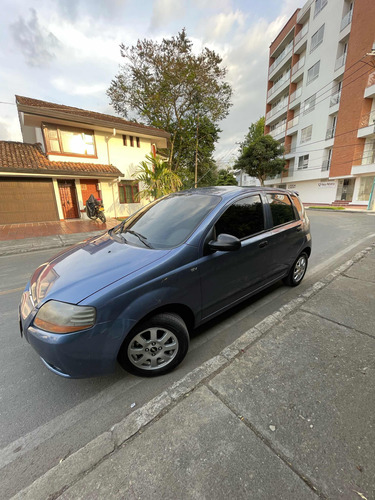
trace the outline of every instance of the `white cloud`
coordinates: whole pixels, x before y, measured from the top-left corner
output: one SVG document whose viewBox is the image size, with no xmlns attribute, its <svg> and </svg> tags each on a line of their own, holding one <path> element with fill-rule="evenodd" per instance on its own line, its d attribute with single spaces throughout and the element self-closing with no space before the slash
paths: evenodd
<svg viewBox="0 0 375 500">
<path fill-rule="evenodd" d="M 100 93 L 104 94 L 108 86 L 106 83 L 94 83 L 90 85 L 79 84 L 75 81 L 62 78 L 61 77 L 51 79 L 51 84 L 58 90 L 66 93 L 72 95 L 90 95 Z"/>
<path fill-rule="evenodd" d="M 171 22 L 178 19 L 183 17 L 185 12 L 185 2 L 181 0 L 176 1 L 174 0 L 154 0 L 153 4 L 151 21 L 150 22 L 150 31 L 154 31 L 157 29 L 164 27 Z"/>
<path fill-rule="evenodd" d="M 218 39 L 226 37 L 230 33 L 232 29 L 236 28 L 241 30 L 244 27 L 247 15 L 238 10 L 234 12 L 225 13 L 221 13 L 217 15 L 210 19 L 208 23 L 205 22 L 206 28 L 206 34 L 211 33 L 211 38 Z"/>
</svg>

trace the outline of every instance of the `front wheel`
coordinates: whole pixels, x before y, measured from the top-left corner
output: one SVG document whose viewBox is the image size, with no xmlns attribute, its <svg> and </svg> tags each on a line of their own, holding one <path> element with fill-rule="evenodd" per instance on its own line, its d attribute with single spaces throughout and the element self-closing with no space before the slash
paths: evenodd
<svg viewBox="0 0 375 500">
<path fill-rule="evenodd" d="M 173 370 L 185 357 L 189 346 L 189 335 L 185 324 L 181 317 L 173 313 L 161 313 L 141 323 L 131 331 L 125 340 L 121 348 L 118 356 L 118 360 L 121 366 L 129 372 L 138 375 L 149 377 L 161 375 Z"/>
<path fill-rule="evenodd" d="M 98 214 L 98 218 L 104 223 L 106 222 L 106 217 L 104 213 L 103 212 L 99 212 Z"/>
<path fill-rule="evenodd" d="M 301 282 L 306 272 L 308 263 L 308 255 L 304 252 L 299 255 L 299 256 L 293 265 L 287 277 L 282 281 L 289 286 L 298 286 Z"/>
</svg>

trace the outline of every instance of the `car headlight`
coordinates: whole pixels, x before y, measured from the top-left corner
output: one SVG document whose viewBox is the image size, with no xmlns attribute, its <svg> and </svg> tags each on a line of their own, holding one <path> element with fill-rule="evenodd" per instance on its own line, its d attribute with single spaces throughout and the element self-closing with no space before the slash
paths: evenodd
<svg viewBox="0 0 375 500">
<path fill-rule="evenodd" d="M 96 316 L 96 310 L 94 307 L 86 306 L 79 306 L 72 304 L 52 300 L 45 303 L 38 312 L 34 321 L 34 325 L 41 329 L 49 332 L 62 334 L 74 332 L 86 329 L 91 327 L 95 324 Z"/>
</svg>

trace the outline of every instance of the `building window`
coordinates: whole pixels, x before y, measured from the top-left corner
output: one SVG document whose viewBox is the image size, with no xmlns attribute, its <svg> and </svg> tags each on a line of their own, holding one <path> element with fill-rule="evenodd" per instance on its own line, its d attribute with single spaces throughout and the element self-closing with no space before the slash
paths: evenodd
<svg viewBox="0 0 375 500">
<path fill-rule="evenodd" d="M 324 23 L 319 29 L 311 38 L 310 54 L 319 44 L 321 44 L 322 43 L 324 35 L 324 25 L 325 27 Z"/>
<path fill-rule="evenodd" d="M 298 170 L 304 169 L 308 168 L 309 155 L 303 155 L 305 156 L 300 156 L 298 160 Z"/>
<path fill-rule="evenodd" d="M 93 131 L 89 130 L 52 125 L 53 124 L 43 124 L 43 131 L 47 153 L 51 154 L 92 157 L 96 158 L 96 151 L 94 135 Z"/>
<path fill-rule="evenodd" d="M 136 137 L 136 143 L 138 148 L 140 148 L 140 138 L 138 137 Z"/>
<path fill-rule="evenodd" d="M 122 135 L 123 141 L 123 145 L 126 146 L 127 146 L 127 137 L 126 135 Z"/>
<path fill-rule="evenodd" d="M 129 136 L 129 140 L 131 148 L 132 147 L 134 147 L 134 138 L 133 136 Z"/>
<path fill-rule="evenodd" d="M 118 184 L 119 190 L 119 202 L 123 204 L 126 203 L 139 203 L 139 199 L 138 195 L 139 191 L 139 187 L 138 183 L 135 183 L 131 181 L 123 181 L 125 182 L 121 182 Z"/>
<path fill-rule="evenodd" d="M 315 109 L 316 94 L 314 94 L 314 95 L 305 100 L 303 104 L 303 113 L 304 115 L 307 114 Z"/>
<path fill-rule="evenodd" d="M 317 78 L 318 78 L 319 74 L 320 65 L 320 61 L 319 61 L 313 65 L 309 70 L 308 68 L 307 77 L 307 84 L 311 83 L 311 82 Z"/>
<path fill-rule="evenodd" d="M 315 6 L 314 17 L 316 17 L 323 8 L 327 5 L 328 1 L 329 0 L 315 0 Z"/>
<path fill-rule="evenodd" d="M 371 177 L 361 177 L 360 180 L 360 184 L 358 198 L 359 201 L 368 201 L 371 193 L 372 187 L 374 180 L 374 176 L 369 176 Z"/>
<path fill-rule="evenodd" d="M 312 131 L 312 125 L 311 125 L 307 127 L 306 127 L 301 130 L 301 141 L 299 142 L 303 143 L 308 142 L 310 139 L 311 141 Z"/>
</svg>

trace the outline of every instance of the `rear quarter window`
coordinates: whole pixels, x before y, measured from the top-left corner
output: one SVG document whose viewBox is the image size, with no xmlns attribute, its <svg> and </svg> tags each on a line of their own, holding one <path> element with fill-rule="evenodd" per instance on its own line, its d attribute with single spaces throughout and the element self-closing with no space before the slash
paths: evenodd
<svg viewBox="0 0 375 500">
<path fill-rule="evenodd" d="M 299 215 L 299 217 L 301 220 L 304 216 L 304 208 L 299 198 L 295 195 L 291 195 L 291 198 L 295 207 L 296 208 Z"/>
<path fill-rule="evenodd" d="M 291 201 L 287 194 L 281 193 L 269 193 L 266 195 L 268 200 L 273 220 L 273 226 L 278 226 L 296 220 L 296 215 L 295 215 L 293 206 Z"/>
</svg>

